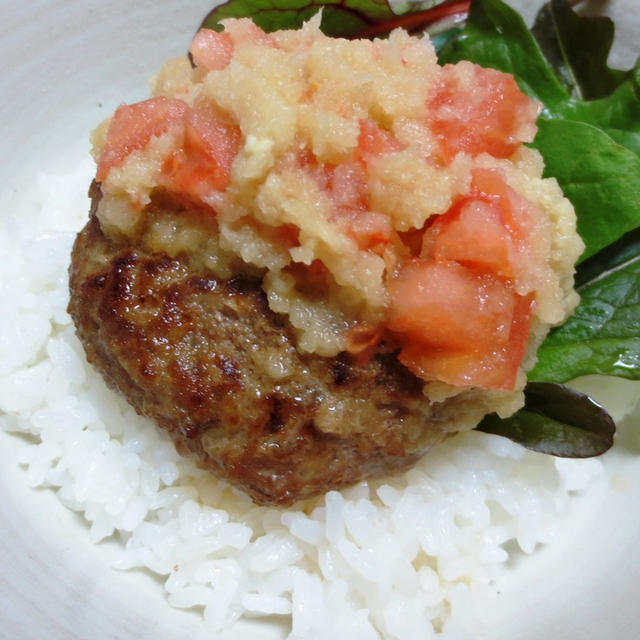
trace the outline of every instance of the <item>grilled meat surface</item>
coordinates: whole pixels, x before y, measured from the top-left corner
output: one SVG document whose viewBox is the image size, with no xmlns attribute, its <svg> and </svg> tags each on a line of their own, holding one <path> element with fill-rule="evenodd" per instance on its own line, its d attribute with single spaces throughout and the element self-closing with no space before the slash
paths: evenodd
<svg viewBox="0 0 640 640">
<path fill-rule="evenodd" d="M 355 362 L 347 353 L 331 358 L 296 351 L 296 338 L 286 318 L 270 311 L 259 281 L 243 275 L 225 281 L 205 272 L 194 272 L 185 260 L 147 251 L 130 240 L 115 241 L 104 236 L 95 212 L 100 189 L 93 187 L 94 204 L 88 224 L 78 235 L 72 252 L 69 310 L 90 363 L 100 371 L 109 385 L 122 393 L 137 412 L 149 417 L 171 434 L 179 453 L 193 456 L 200 465 L 246 491 L 256 503 L 285 505 L 371 476 L 397 472 L 408 468 L 433 444 L 444 437 L 436 405 L 432 406 L 422 392 L 422 382 L 397 361 L 394 351 L 381 349 L 367 362 Z"/>
</svg>

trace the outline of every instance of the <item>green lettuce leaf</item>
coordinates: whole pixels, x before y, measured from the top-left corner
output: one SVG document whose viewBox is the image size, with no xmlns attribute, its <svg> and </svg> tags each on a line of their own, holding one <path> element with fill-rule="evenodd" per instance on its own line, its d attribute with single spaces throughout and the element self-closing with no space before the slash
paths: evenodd
<svg viewBox="0 0 640 640">
<path fill-rule="evenodd" d="M 574 206 L 578 217 L 578 230 L 585 243 L 586 247 L 581 259 L 586 259 L 634 228 L 640 226 L 640 157 L 617 143 L 601 129 L 584 122 L 541 118 L 538 123 L 539 129 L 533 145 L 541 151 L 545 161 L 545 176 L 554 176 Z"/>
<path fill-rule="evenodd" d="M 538 350 L 538 362 L 529 375 L 529 379 L 563 382 L 582 375 L 593 374 L 603 374 L 638 380 L 640 375 L 640 230 L 639 228 L 586 264 L 587 278 L 579 288 L 581 303 L 568 321 L 550 334 Z"/>
<path fill-rule="evenodd" d="M 592 124 L 599 127 L 616 142 L 640 156 L 640 91 L 639 87 L 640 73 L 640 67 L 636 67 L 628 80 L 617 88 L 609 96 L 597 100 L 583 101 L 569 101 L 555 116 Z"/>
<path fill-rule="evenodd" d="M 536 38 L 547 60 L 575 98 L 589 100 L 609 96 L 631 73 L 610 68 L 606 62 L 614 39 L 614 25 L 612 20 L 605 16 L 582 17 L 577 15 L 564 0 L 552 0 L 539 11 L 531 32 Z"/>
<path fill-rule="evenodd" d="M 583 289 L 588 285 L 607 272 L 611 271 L 622 265 L 635 259 L 640 253 L 640 226 L 624 235 L 601 251 L 589 259 L 584 261 L 577 267 L 575 275 L 575 285 L 579 291 Z"/>
</svg>

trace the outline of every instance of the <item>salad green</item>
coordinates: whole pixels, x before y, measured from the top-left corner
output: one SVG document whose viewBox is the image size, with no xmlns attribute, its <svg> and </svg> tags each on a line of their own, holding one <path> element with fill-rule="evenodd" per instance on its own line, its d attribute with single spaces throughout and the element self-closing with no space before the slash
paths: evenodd
<svg viewBox="0 0 640 640">
<path fill-rule="evenodd" d="M 572 201 L 578 216 L 578 230 L 586 246 L 581 261 L 591 256 L 640 224 L 640 157 L 618 143 L 605 131 L 597 126 L 560 117 L 549 118 L 541 117 L 538 122 L 538 132 L 534 144 L 545 158 L 545 177 L 554 176 L 560 184 L 565 194 Z"/>
<path fill-rule="evenodd" d="M 587 395 L 560 384 L 547 382 L 530 382 L 525 389 L 525 407 L 505 421 L 494 414 L 487 416 L 479 426 L 478 430 L 508 437 L 533 450 L 564 457 L 589 457 L 603 453 L 612 446 L 615 429 L 615 422 L 602 407 Z"/>
<path fill-rule="evenodd" d="M 222 30 L 221 20 L 231 17 L 237 18 L 249 17 L 266 32 L 282 29 L 297 29 L 322 8 L 321 30 L 328 35 L 338 37 L 368 37 L 385 34 L 397 27 L 403 27 L 411 32 L 421 30 L 433 22 L 445 16 L 467 11 L 470 0 L 451 0 L 426 10 L 416 10 L 400 15 L 394 12 L 387 0 L 230 0 L 215 7 L 203 20 L 201 27 Z"/>
<path fill-rule="evenodd" d="M 611 250 L 610 269 L 594 277 L 578 288 L 581 295 L 581 302 L 575 313 L 564 324 L 549 335 L 538 352 L 538 362 L 530 374 L 531 379 L 565 382 L 579 376 L 596 373 L 634 379 L 640 379 L 640 338 L 638 324 L 640 316 L 640 239 L 637 231 L 626 238 L 616 251 Z M 614 265 L 614 256 L 623 261 Z"/>
<path fill-rule="evenodd" d="M 546 59 L 566 88 L 574 97 L 587 100 L 591 100 L 607 96 L 614 91 L 616 87 L 628 77 L 631 73 L 609 68 L 607 61 L 608 55 L 614 40 L 614 25 L 611 19 L 605 16 L 579 17 L 564 1 L 552 0 L 539 11 L 532 31 Z"/>
<path fill-rule="evenodd" d="M 329 35 L 347 37 L 383 35 L 398 25 L 415 32 L 442 18 L 468 10 L 465 27 L 452 29 L 438 52 L 441 64 L 466 59 L 513 74 L 523 91 L 543 104 L 538 133 L 533 143 L 545 159 L 545 176 L 554 176 L 577 211 L 579 232 L 586 244 L 575 278 L 582 298 L 572 318 L 551 332 L 539 350 L 537 366 L 529 373 L 525 407 L 508 420 L 488 415 L 477 428 L 509 437 L 531 448 L 560 456 L 581 457 L 600 454 L 612 445 L 615 426 L 602 407 L 591 399 L 561 384 L 579 375 L 602 374 L 640 380 L 640 140 L 640 61 L 630 70 L 611 69 L 607 63 L 615 27 L 608 17 L 580 17 L 565 0 L 552 0 L 541 8 L 531 32 L 519 14 L 501 0 L 473 0 L 469 2 L 443 2 L 432 8 L 396 15 L 386 0 L 323 0 L 311 3 L 306 0 L 230 0 L 211 11 L 201 26 L 220 30 L 220 20 L 229 17 L 250 17 L 266 31 L 298 27 L 322 7 L 322 30 Z"/>
</svg>

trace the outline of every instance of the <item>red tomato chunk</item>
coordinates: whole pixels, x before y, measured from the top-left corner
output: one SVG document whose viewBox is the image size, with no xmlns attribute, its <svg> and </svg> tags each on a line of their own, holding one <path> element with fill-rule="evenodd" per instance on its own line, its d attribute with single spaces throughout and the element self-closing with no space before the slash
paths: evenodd
<svg viewBox="0 0 640 640">
<path fill-rule="evenodd" d="M 527 202 L 507 185 L 500 173 L 494 170 L 476 169 L 473 173 L 471 193 L 458 200 L 445 214 L 436 217 L 424 233 L 420 256 L 404 263 L 389 284 L 391 303 L 388 328 L 400 335 L 404 345 L 399 360 L 424 379 L 437 379 L 453 384 L 505 389 L 512 388 L 528 341 L 534 297 L 516 294 L 513 285 L 526 257 L 524 245 L 531 223 Z"/>
<path fill-rule="evenodd" d="M 144 149 L 148 144 L 152 137 L 161 135 L 174 125 L 183 126 L 189 106 L 182 100 L 163 97 L 155 97 L 130 105 L 121 105 L 116 111 L 109 125 L 106 142 L 101 152 L 98 164 L 96 179 L 100 181 L 104 180 L 112 167 L 121 165 L 125 158 L 134 151 Z"/>
<path fill-rule="evenodd" d="M 185 123 L 184 148 L 176 150 L 166 169 L 169 188 L 199 198 L 213 191 L 222 191 L 229 185 L 231 166 L 241 146 L 242 138 L 240 130 L 236 123 L 223 112 L 209 104 L 196 104 L 190 111 Z"/>
<path fill-rule="evenodd" d="M 475 155 L 486 152 L 496 157 L 507 157 L 514 153 L 521 142 L 531 141 L 535 130 L 532 126 L 538 114 L 539 105 L 522 93 L 511 75 L 492 69 L 487 69 L 465 61 L 454 65 L 445 65 L 442 76 L 428 102 L 429 112 L 428 120 L 431 129 L 438 138 L 445 161 L 449 161 L 460 151 Z"/>
<path fill-rule="evenodd" d="M 234 48 L 233 43 L 229 34 L 224 32 L 220 33 L 210 29 L 200 29 L 193 39 L 189 49 L 195 65 L 207 71 L 224 69 L 229 63 L 233 55 Z"/>
<path fill-rule="evenodd" d="M 406 341 L 398 358 L 416 374 L 427 380 L 441 380 L 454 385 L 507 389 L 512 388 L 528 340 L 532 307 L 531 298 L 517 295 L 509 283 L 489 274 L 479 275 L 456 262 L 413 259 L 404 264 L 389 286 L 391 301 L 389 328 L 401 334 Z"/>
<path fill-rule="evenodd" d="M 201 197 L 212 191 L 223 191 L 229 183 L 231 166 L 241 146 L 242 138 L 238 125 L 224 112 L 208 103 L 197 103 L 191 108 L 183 100 L 158 97 L 133 104 L 119 106 L 108 128 L 106 141 L 99 159 L 96 180 L 105 180 L 110 169 L 121 165 L 132 151 L 145 149 L 152 138 L 167 132 L 174 126 L 183 137 L 183 144 L 165 159 L 163 169 L 165 186 L 171 190 L 197 198 Z"/>
<path fill-rule="evenodd" d="M 358 139 L 358 147 L 361 157 L 366 158 L 372 156 L 376 157 L 389 153 L 402 150 L 403 146 L 391 133 L 381 128 L 372 119 L 362 119 L 360 122 L 360 133 Z"/>
</svg>

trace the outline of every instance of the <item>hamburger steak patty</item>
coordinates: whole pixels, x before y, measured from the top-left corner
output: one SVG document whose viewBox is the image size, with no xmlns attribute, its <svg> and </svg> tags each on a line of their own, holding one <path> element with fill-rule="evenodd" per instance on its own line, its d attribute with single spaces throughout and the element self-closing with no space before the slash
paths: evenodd
<svg viewBox="0 0 640 640">
<path fill-rule="evenodd" d="M 283 505 L 370 477 L 405 470 L 446 433 L 446 405 L 430 404 L 422 390 L 422 382 L 397 361 L 395 352 L 381 349 L 368 362 L 356 363 L 347 353 L 331 358 L 296 351 L 294 334 L 285 318 L 270 311 L 259 281 L 245 276 L 221 281 L 209 273 L 194 273 L 182 259 L 145 251 L 142 247 L 116 243 L 104 236 L 95 212 L 100 189 L 92 188 L 94 206 L 88 223 L 78 236 L 72 252 L 69 310 L 90 363 L 99 369 L 109 385 L 123 393 L 138 413 L 148 416 L 170 433 L 179 452 L 193 456 L 200 465 L 246 491 L 257 503 Z"/>
</svg>

